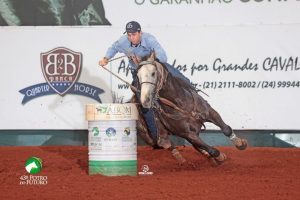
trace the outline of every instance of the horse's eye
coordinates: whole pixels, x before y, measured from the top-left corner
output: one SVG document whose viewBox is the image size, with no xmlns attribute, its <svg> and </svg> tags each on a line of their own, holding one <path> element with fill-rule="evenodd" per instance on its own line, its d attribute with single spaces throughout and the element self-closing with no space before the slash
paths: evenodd
<svg viewBox="0 0 300 200">
<path fill-rule="evenodd" d="M 155 72 L 154 71 L 151 75 L 153 78 L 155 76 Z"/>
</svg>

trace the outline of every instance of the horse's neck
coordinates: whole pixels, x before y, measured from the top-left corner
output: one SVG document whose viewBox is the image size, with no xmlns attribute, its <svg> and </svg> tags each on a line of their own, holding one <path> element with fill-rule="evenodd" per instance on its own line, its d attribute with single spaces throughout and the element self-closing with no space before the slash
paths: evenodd
<svg viewBox="0 0 300 200">
<path fill-rule="evenodd" d="M 181 95 L 182 97 L 182 95 L 186 94 L 189 89 L 188 86 L 187 88 L 183 82 L 184 81 L 179 80 L 179 78 L 173 77 L 174 76 L 170 73 L 169 73 L 166 80 L 164 85 L 160 93 L 160 96 L 166 98 L 170 100 L 175 101 L 176 98 L 177 100 L 179 95 Z M 183 96 L 186 97 L 188 96 Z"/>
</svg>

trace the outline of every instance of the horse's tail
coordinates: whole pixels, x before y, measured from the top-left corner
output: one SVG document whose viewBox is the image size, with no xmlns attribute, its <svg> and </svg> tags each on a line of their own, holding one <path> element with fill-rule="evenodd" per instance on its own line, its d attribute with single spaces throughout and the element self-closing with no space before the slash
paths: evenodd
<svg viewBox="0 0 300 200">
<path fill-rule="evenodd" d="M 205 131 L 206 129 L 206 127 L 204 123 L 203 122 L 199 122 L 201 123 L 201 131 Z"/>
</svg>

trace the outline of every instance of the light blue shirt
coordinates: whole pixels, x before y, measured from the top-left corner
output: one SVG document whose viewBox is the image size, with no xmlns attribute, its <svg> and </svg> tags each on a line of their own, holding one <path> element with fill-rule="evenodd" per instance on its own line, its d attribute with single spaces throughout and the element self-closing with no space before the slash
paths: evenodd
<svg viewBox="0 0 300 200">
<path fill-rule="evenodd" d="M 137 56 L 141 58 L 146 56 L 150 56 L 151 50 L 154 50 L 155 52 L 156 57 L 160 62 L 165 63 L 167 62 L 167 58 L 165 50 L 163 49 L 154 36 L 148 33 L 142 32 L 141 40 L 140 44 L 136 47 L 132 46 L 130 41 L 128 40 L 127 35 L 123 35 L 120 39 L 113 43 L 111 47 L 107 50 L 105 57 L 109 59 L 113 58 L 119 51 L 119 53 L 123 53 L 128 57 L 133 56 Z M 132 61 L 130 60 L 129 62 L 132 67 L 136 67 Z"/>
</svg>

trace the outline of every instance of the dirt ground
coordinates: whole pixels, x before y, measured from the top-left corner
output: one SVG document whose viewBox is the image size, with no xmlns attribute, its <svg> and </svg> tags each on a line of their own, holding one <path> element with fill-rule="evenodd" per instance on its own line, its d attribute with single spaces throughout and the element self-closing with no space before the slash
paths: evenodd
<svg viewBox="0 0 300 200">
<path fill-rule="evenodd" d="M 141 200 L 172 199 L 243 199 L 299 199 L 300 195 L 300 149 L 294 148 L 249 148 L 244 151 L 239 151 L 232 147 L 219 147 L 228 157 L 227 161 L 219 166 L 212 166 L 210 162 L 191 147 L 177 147 L 188 162 L 183 166 L 178 165 L 167 150 L 153 150 L 149 147 L 138 147 L 138 172 L 142 171 L 141 166 L 149 165 L 149 172 L 153 172 L 153 175 L 139 175 L 135 177 L 124 176 L 118 177 L 107 177 L 100 175 L 89 176 L 87 173 L 88 169 L 88 147 L 68 146 L 53 146 L 51 147 L 0 147 L 0 199 L 31 199 L 58 199 L 103 199 L 107 200 L 114 199 L 137 199 Z M 24 167 L 26 159 L 32 156 L 40 157 L 43 161 L 43 170 L 35 176 L 47 176 L 47 185 L 20 185 L 20 177 L 28 174 Z"/>
</svg>

